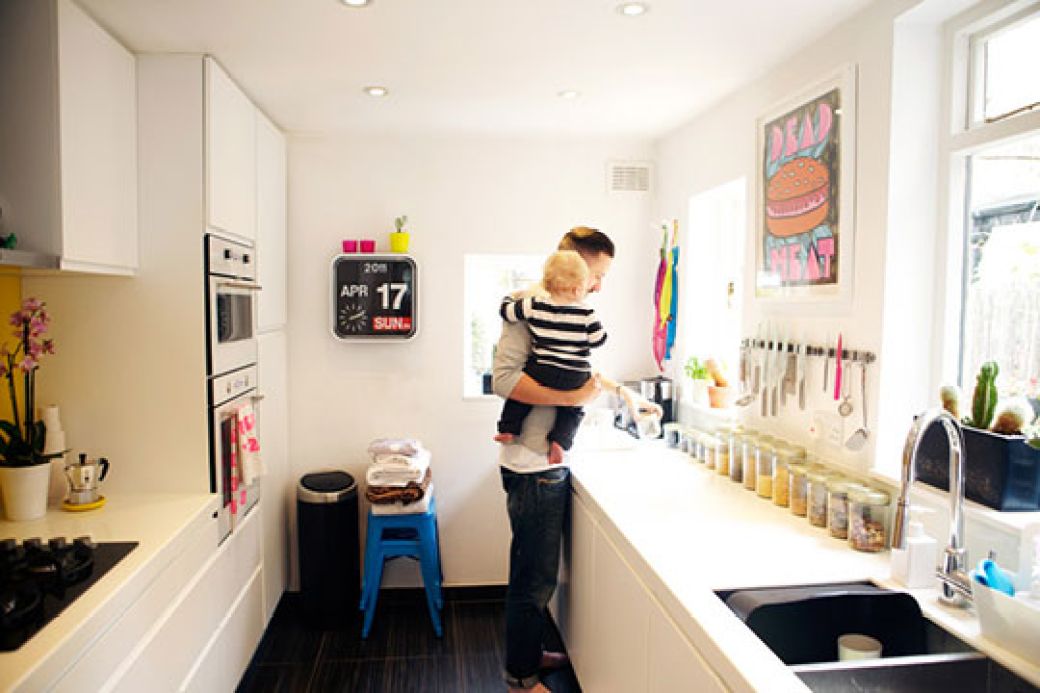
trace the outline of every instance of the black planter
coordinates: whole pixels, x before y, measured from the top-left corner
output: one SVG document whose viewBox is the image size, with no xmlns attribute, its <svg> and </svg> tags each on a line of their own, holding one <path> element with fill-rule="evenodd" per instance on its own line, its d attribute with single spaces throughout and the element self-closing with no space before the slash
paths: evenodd
<svg viewBox="0 0 1040 693">
<path fill-rule="evenodd" d="M 963 430 L 965 442 L 965 496 L 971 500 L 1000 511 L 1040 511 L 1040 451 L 1027 445 L 1023 436 L 1008 436 L 965 426 Z M 916 479 L 942 490 L 949 489 L 948 444 L 944 428 L 933 424 L 922 438 L 917 461 Z"/>
</svg>

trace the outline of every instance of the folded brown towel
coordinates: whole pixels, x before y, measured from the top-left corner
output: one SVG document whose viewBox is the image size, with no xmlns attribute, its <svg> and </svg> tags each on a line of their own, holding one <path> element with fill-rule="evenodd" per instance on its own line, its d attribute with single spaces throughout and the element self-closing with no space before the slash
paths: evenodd
<svg viewBox="0 0 1040 693">
<path fill-rule="evenodd" d="M 415 502 L 423 498 L 432 478 L 432 470 L 428 469 L 420 482 L 410 482 L 405 486 L 401 487 L 391 486 L 369 486 L 366 490 L 366 498 L 372 503 L 382 504 L 400 502 L 406 504 Z"/>
</svg>

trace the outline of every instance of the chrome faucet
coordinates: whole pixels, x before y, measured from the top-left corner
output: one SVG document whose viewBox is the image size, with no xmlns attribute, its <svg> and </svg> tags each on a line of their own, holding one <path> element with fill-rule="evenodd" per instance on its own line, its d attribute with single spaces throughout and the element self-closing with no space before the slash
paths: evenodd
<svg viewBox="0 0 1040 693">
<path fill-rule="evenodd" d="M 972 596 L 970 579 L 967 573 L 967 559 L 964 544 L 964 523 L 963 514 L 964 492 L 964 446 L 963 433 L 958 421 L 945 410 L 936 408 L 925 411 L 916 418 L 908 433 L 903 452 L 900 495 L 897 502 L 893 531 L 892 548 L 906 549 L 906 531 L 909 521 L 909 491 L 915 475 L 917 456 L 922 438 L 935 422 L 941 423 L 948 439 L 949 455 L 950 536 L 948 547 L 944 550 L 941 563 L 937 568 L 936 575 L 942 585 L 941 601 L 951 606 L 965 607 Z"/>
</svg>

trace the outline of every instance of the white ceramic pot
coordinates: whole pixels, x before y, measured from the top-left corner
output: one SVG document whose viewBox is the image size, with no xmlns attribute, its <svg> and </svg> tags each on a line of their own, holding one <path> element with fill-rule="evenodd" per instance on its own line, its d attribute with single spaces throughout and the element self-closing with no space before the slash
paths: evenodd
<svg viewBox="0 0 1040 693">
<path fill-rule="evenodd" d="M 24 521 L 38 519 L 46 514 L 51 468 L 50 464 L 39 464 L 27 467 L 0 467 L 0 491 L 2 495 L 4 514 L 9 521 Z"/>
<path fill-rule="evenodd" d="M 714 381 L 707 379 L 691 379 L 690 399 L 695 404 L 704 406 L 708 406 L 709 402 L 709 395 L 708 391 L 709 387 Z"/>
</svg>

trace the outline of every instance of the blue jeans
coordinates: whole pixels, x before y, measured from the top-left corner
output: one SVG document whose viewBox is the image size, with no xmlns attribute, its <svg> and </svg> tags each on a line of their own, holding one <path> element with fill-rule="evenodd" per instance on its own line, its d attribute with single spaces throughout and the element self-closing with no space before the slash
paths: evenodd
<svg viewBox="0 0 1040 693">
<path fill-rule="evenodd" d="M 513 536 L 510 548 L 509 582 L 506 599 L 506 681 L 512 687 L 529 688 L 537 682 L 542 650 L 542 636 L 547 624 L 547 605 L 557 585 L 563 528 L 570 497 L 570 469 L 562 467 L 537 473 L 519 474 L 501 467 L 502 484 L 507 494 L 507 508 Z"/>
</svg>

